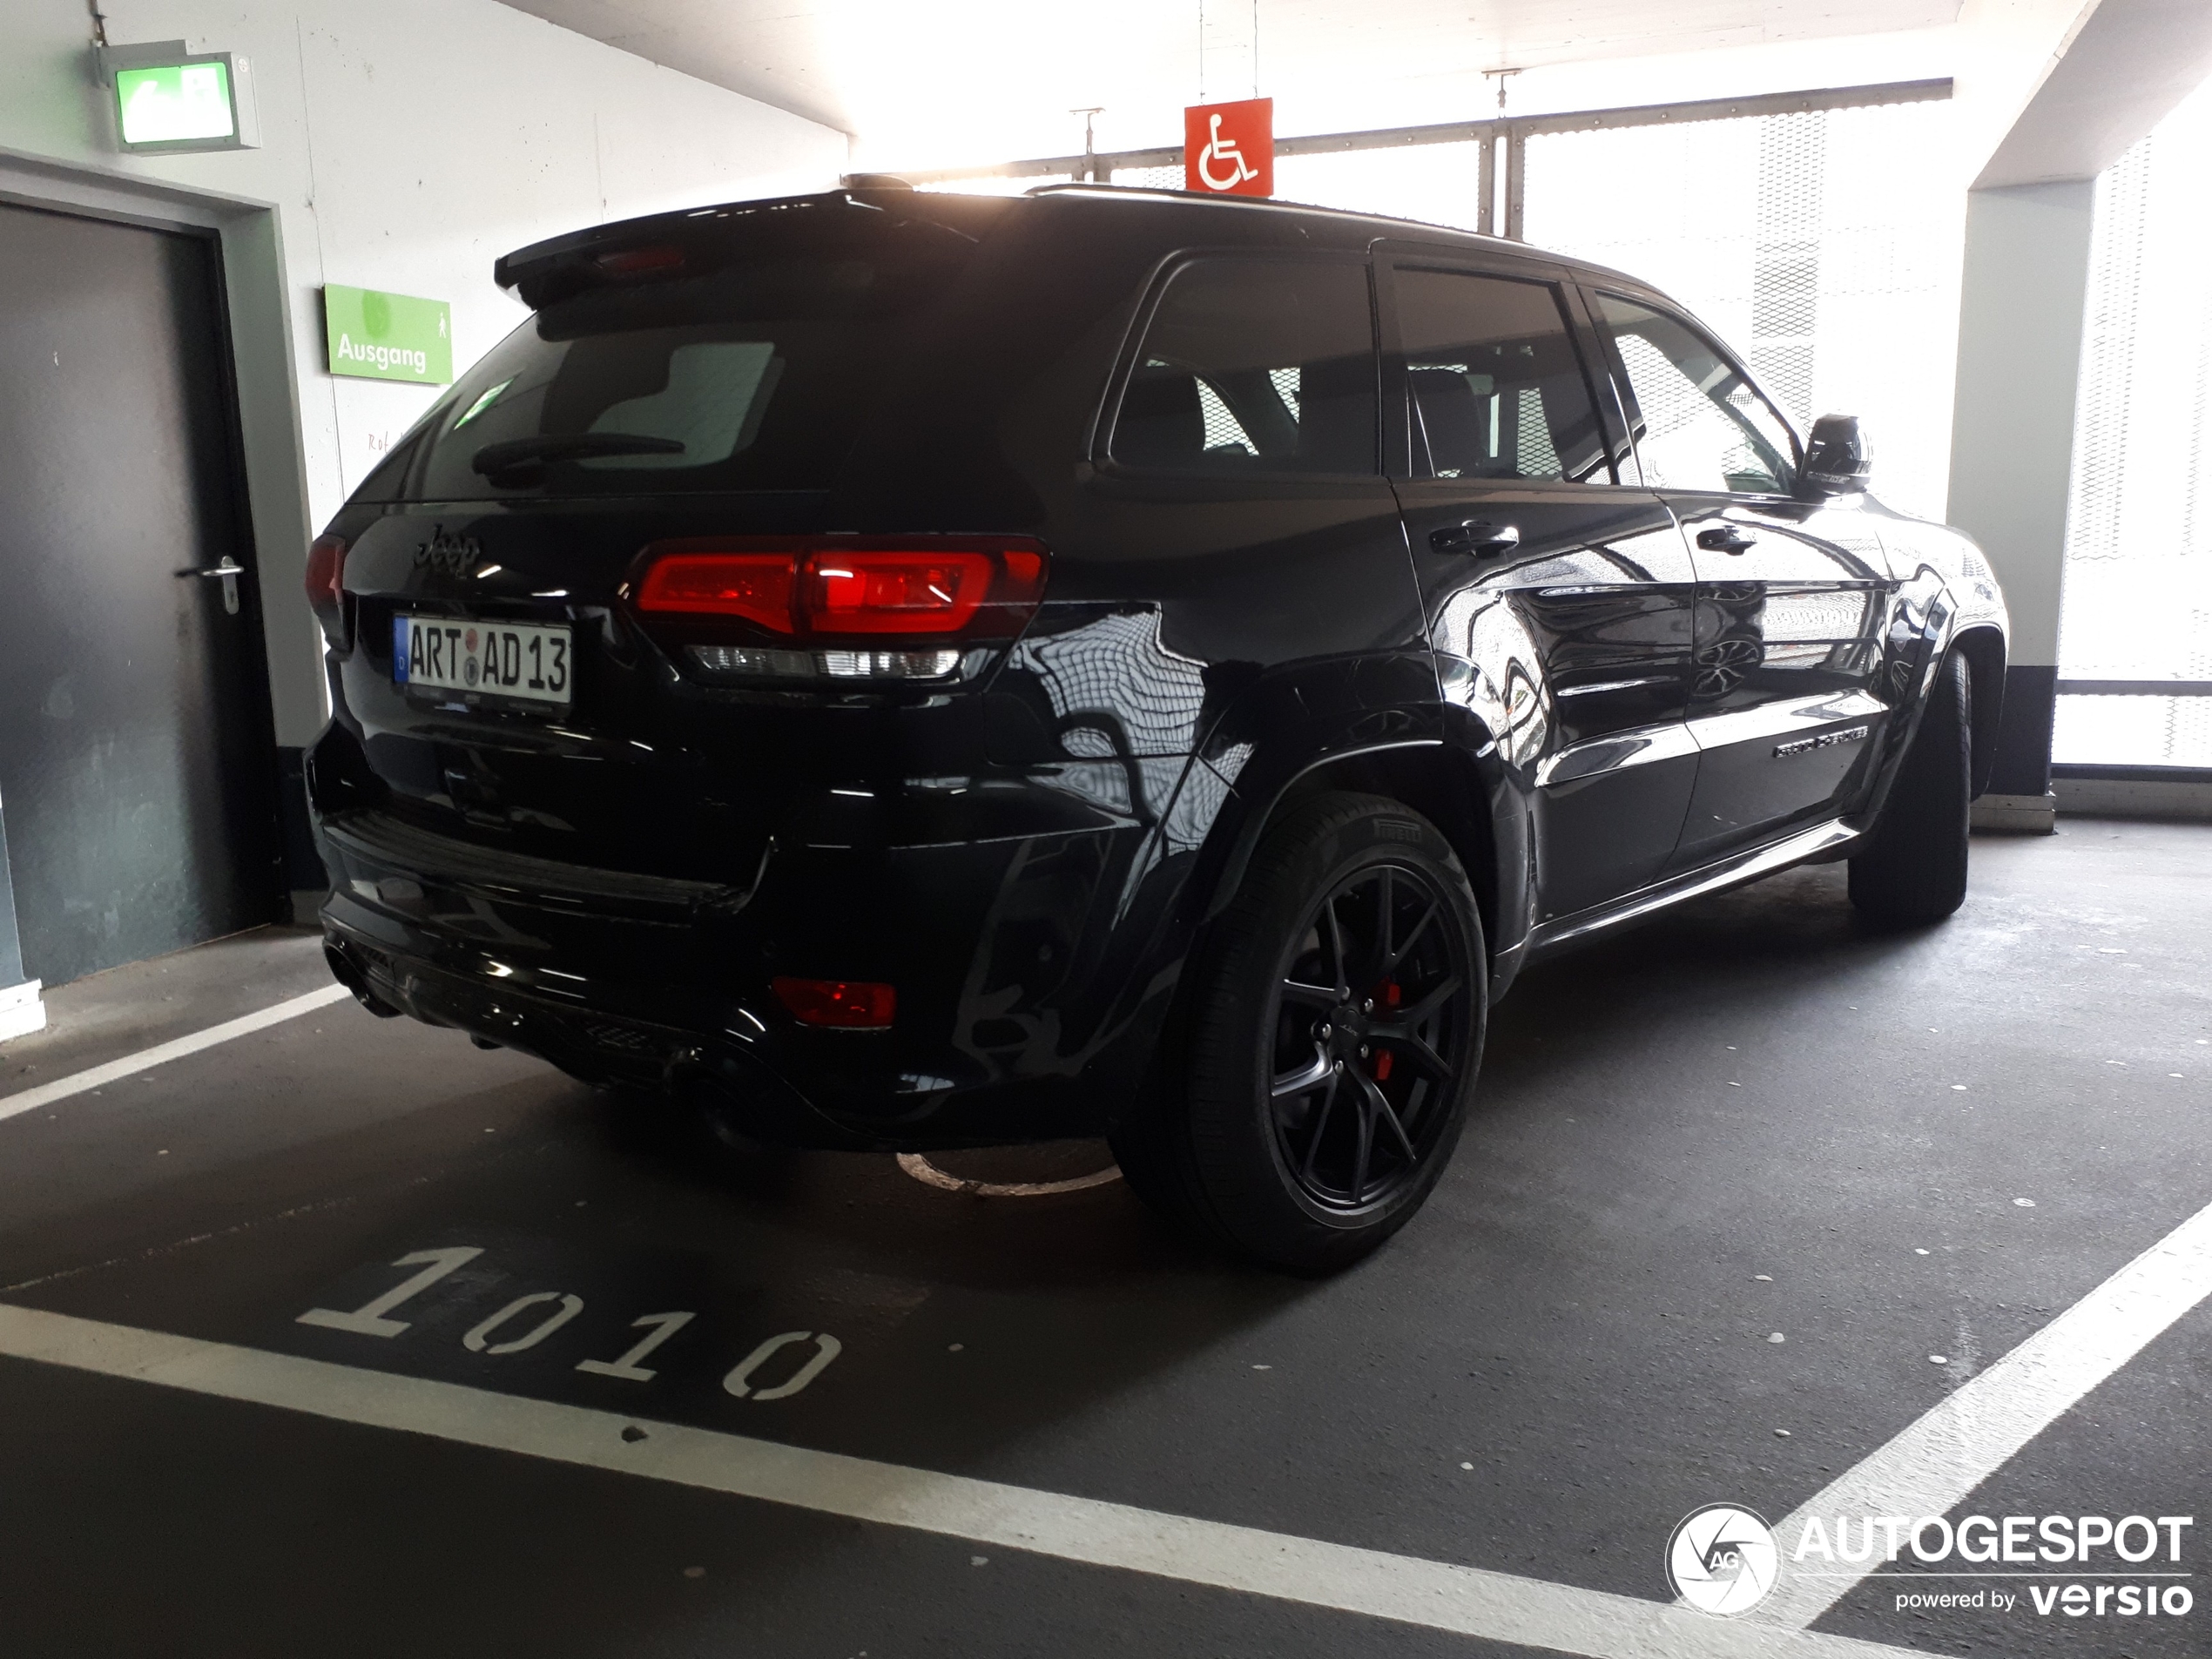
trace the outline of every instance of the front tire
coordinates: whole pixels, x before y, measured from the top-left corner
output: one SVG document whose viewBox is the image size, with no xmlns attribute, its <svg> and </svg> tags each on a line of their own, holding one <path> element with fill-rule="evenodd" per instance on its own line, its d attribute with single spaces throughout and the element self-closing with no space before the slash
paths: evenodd
<svg viewBox="0 0 2212 1659">
<path fill-rule="evenodd" d="M 1944 920 L 1961 907 L 1967 887 L 1972 786 L 1970 669 L 1963 655 L 1952 651 L 1939 667 L 1926 707 L 1888 797 L 1861 851 L 1849 860 L 1849 897 L 1861 912 L 1885 922 L 1922 926 Z"/>
<path fill-rule="evenodd" d="M 1189 967 L 1183 1009 L 1150 1111 L 1117 1132 L 1114 1148 L 1141 1195 L 1195 1223 L 1236 1254 L 1271 1265 L 1311 1274 L 1340 1270 L 1379 1246 L 1419 1210 L 1450 1160 L 1473 1096 L 1487 1011 L 1487 955 L 1480 920 L 1464 872 L 1441 833 L 1416 813 L 1383 797 L 1332 792 L 1300 804 L 1268 831 L 1232 903 L 1214 922 Z"/>
</svg>

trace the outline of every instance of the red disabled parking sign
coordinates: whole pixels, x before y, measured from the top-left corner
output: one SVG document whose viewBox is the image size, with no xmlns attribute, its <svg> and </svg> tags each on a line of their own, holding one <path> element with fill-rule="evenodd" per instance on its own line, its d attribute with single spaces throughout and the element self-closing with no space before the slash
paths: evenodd
<svg viewBox="0 0 2212 1659">
<path fill-rule="evenodd" d="M 1266 197 L 1273 194 L 1272 98 L 1255 98 L 1233 102 L 1189 106 L 1185 112 L 1185 189 L 1195 192 Z"/>
</svg>

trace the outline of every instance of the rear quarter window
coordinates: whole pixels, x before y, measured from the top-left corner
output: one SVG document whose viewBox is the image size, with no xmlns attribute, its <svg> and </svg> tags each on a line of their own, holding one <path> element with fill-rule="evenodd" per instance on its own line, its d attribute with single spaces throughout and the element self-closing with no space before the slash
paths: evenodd
<svg viewBox="0 0 2212 1659">
<path fill-rule="evenodd" d="M 1222 475 L 1262 473 L 1372 474 L 1377 469 L 1377 365 L 1367 271 L 1364 261 L 1223 256 L 1195 259 L 1175 271 L 1150 318 L 1111 429 L 1108 455 L 1123 467 L 1146 471 Z"/>
</svg>

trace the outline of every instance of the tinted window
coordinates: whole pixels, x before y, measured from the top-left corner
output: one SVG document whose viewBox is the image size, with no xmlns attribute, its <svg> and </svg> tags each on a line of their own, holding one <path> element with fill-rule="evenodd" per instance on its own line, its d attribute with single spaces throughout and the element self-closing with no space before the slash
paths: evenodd
<svg viewBox="0 0 2212 1659">
<path fill-rule="evenodd" d="M 1612 482 L 1588 389 L 1556 288 L 1541 283 L 1447 272 L 1401 270 L 1394 274 L 1397 306 L 1407 370 L 1413 474 L 1439 477 Z"/>
<path fill-rule="evenodd" d="M 911 226 L 866 246 L 824 248 L 819 254 L 736 251 L 722 265 L 697 275 L 585 292 L 551 304 L 469 370 L 434 414 L 409 490 L 417 498 L 827 488 L 862 421 L 926 332 L 973 244 L 937 227 Z"/>
<path fill-rule="evenodd" d="M 1376 361 L 1366 267 L 1351 263 L 1224 258 L 1197 260 L 1177 272 L 1152 319 L 1114 427 L 1109 453 L 1118 462 L 1145 469 L 1224 475 L 1258 472 L 1371 473 L 1376 470 Z"/>
<path fill-rule="evenodd" d="M 1622 395 L 1645 484 L 1656 488 L 1716 492 L 1787 494 L 1792 482 L 1794 445 L 1788 428 L 1727 355 L 1682 320 L 1617 296 L 1597 295 L 1601 315 L 1619 352 L 1628 379 Z"/>
</svg>

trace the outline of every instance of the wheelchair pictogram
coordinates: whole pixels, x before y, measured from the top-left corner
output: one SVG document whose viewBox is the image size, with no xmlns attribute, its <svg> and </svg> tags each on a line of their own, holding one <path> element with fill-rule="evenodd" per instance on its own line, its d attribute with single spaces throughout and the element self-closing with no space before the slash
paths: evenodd
<svg viewBox="0 0 2212 1659">
<path fill-rule="evenodd" d="M 1266 197 L 1273 193 L 1272 99 L 1255 98 L 1187 106 L 1184 111 L 1184 189 L 1193 192 Z"/>
<path fill-rule="evenodd" d="M 1221 192 L 1233 191 L 1238 185 L 1258 176 L 1257 171 L 1248 165 L 1234 138 L 1224 139 L 1220 132 L 1223 118 L 1218 111 L 1210 116 L 1210 141 L 1199 152 L 1197 164 L 1200 179 L 1211 189 Z M 1217 175 L 1214 164 L 1218 162 L 1224 170 Z"/>
</svg>

